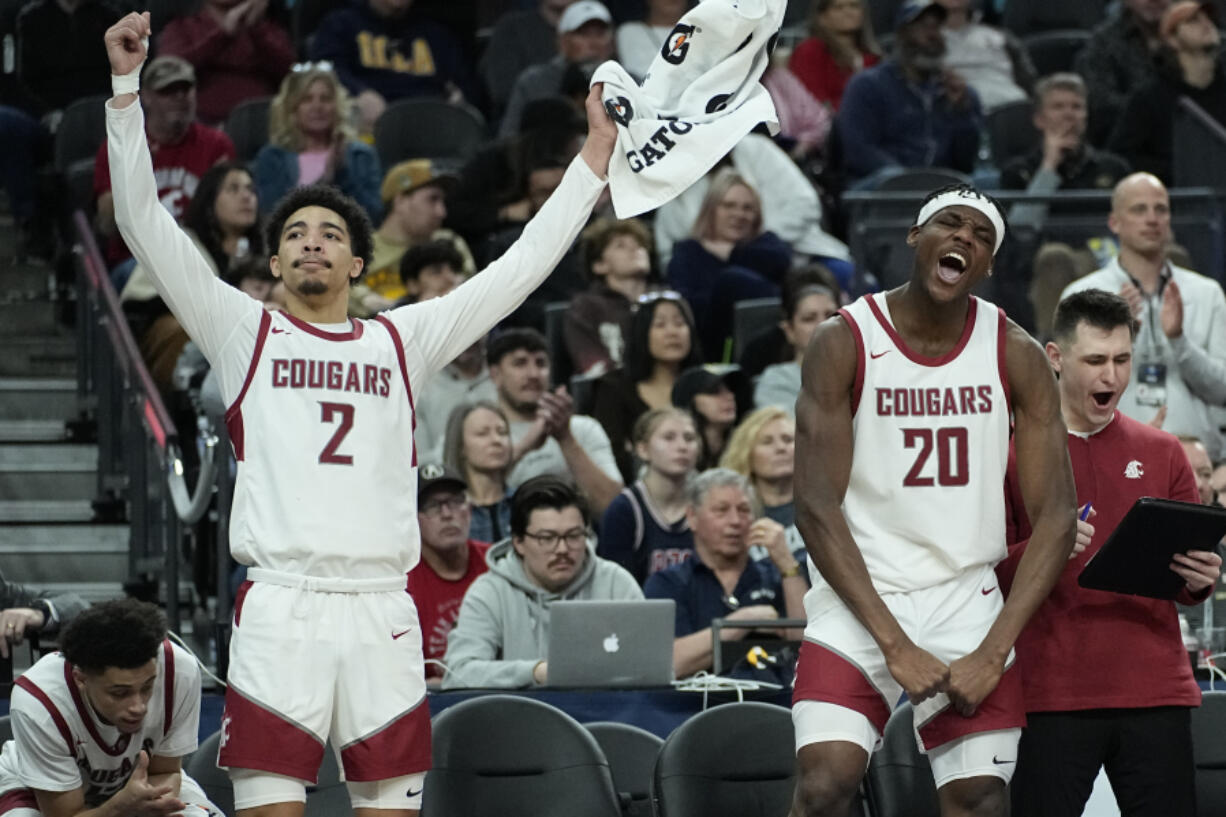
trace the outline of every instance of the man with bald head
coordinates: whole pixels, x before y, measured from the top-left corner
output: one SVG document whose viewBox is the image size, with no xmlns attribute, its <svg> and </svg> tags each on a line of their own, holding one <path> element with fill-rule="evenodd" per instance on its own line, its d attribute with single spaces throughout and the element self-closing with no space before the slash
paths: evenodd
<svg viewBox="0 0 1226 817">
<path fill-rule="evenodd" d="M 1118 403 L 1123 414 L 1148 423 L 1164 413 L 1163 429 L 1176 434 L 1189 434 L 1201 439 L 1214 462 L 1223 455 L 1223 439 L 1210 407 L 1226 405 L 1226 297 L 1217 281 L 1170 263 L 1167 253 L 1171 242 L 1169 194 L 1160 180 L 1148 173 L 1135 173 L 1121 180 L 1114 189 L 1108 225 L 1120 244 L 1119 255 L 1103 268 L 1068 285 L 1060 300 L 1077 290 L 1098 289 L 1120 294 L 1129 302 L 1140 325 L 1134 348 L 1132 380 Z"/>
</svg>

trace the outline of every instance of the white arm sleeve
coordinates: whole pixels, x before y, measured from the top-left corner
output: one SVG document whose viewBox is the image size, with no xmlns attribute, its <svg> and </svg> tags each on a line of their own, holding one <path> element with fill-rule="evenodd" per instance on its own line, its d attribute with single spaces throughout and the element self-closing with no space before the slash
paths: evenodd
<svg viewBox="0 0 1226 817">
<path fill-rule="evenodd" d="M 119 110 L 106 102 L 108 149 L 116 222 L 126 244 L 151 277 L 158 292 L 180 323 L 220 374 L 223 395 L 228 403 L 237 396 L 253 351 L 261 304 L 216 277 L 192 241 L 159 201 L 153 167 L 145 135 L 143 110 L 137 102 Z"/>
<path fill-rule="evenodd" d="M 586 222 L 605 182 L 596 177 L 581 157 L 575 157 L 559 186 L 525 227 L 521 236 L 502 256 L 448 295 L 385 313 L 403 337 L 411 371 L 415 362 L 419 368 L 416 375 L 431 374 L 450 362 L 523 302 L 552 272 Z"/>
</svg>

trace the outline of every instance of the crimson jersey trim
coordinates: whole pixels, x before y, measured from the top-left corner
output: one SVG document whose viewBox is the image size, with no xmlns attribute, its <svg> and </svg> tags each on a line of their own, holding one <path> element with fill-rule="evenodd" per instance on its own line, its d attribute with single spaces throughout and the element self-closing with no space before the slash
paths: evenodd
<svg viewBox="0 0 1226 817">
<path fill-rule="evenodd" d="M 953 348 L 948 352 L 938 357 L 923 356 L 910 348 L 885 316 L 876 302 L 875 296 L 867 295 L 866 300 L 872 312 L 899 351 L 914 363 L 929 367 L 938 367 L 948 364 L 957 358 L 969 342 L 976 323 L 977 311 L 979 307 L 978 299 L 970 297 L 966 318 L 961 336 Z"/>
<path fill-rule="evenodd" d="M 331 332 L 321 329 L 282 310 L 282 314 L 296 327 L 307 333 L 325 340 L 336 342 L 355 340 L 362 337 L 364 329 L 362 322 L 349 319 L 350 330 L 346 332 Z"/>
<path fill-rule="evenodd" d="M 121 734 L 115 745 L 108 745 L 101 737 L 96 728 L 91 714 L 86 706 L 74 681 L 71 674 L 71 666 L 67 660 L 64 664 L 65 681 L 79 715 L 90 736 L 99 747 L 107 754 L 113 756 L 120 756 L 126 751 L 130 740 L 130 735 L 126 733 Z"/>
<path fill-rule="evenodd" d="M 855 376 L 851 396 L 851 415 L 855 416 L 861 398 L 866 368 L 866 349 L 861 331 L 856 321 L 846 308 L 842 308 L 837 313 L 844 321 L 851 332 L 857 351 Z"/>
<path fill-rule="evenodd" d="M 262 314 L 253 353 L 243 385 L 236 399 L 227 410 L 224 418 L 237 461 L 244 460 L 244 433 L 241 412 L 241 404 L 253 380 L 271 324 L 271 314 L 265 310 Z"/>
<path fill-rule="evenodd" d="M 69 755 L 75 757 L 75 742 L 71 731 L 66 721 L 48 695 L 40 688 L 27 678 L 23 676 L 15 680 L 15 685 L 23 689 L 37 699 L 47 710 L 58 730 L 64 738 Z"/>
<path fill-rule="evenodd" d="M 402 377 L 405 387 L 410 409 L 412 436 L 412 453 L 411 466 L 416 467 L 418 463 L 417 459 L 416 438 L 416 417 L 413 393 L 407 369 L 402 340 L 394 325 L 382 315 L 378 315 L 374 318 L 387 330 L 392 339 Z"/>
</svg>

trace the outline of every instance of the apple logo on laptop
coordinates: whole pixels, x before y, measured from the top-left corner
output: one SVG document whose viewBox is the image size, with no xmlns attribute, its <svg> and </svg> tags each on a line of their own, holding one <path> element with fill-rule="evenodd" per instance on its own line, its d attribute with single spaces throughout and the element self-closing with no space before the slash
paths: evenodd
<svg viewBox="0 0 1226 817">
<path fill-rule="evenodd" d="M 613 633 L 604 638 L 602 645 L 604 650 L 608 653 L 615 653 L 620 650 L 619 639 L 616 633 Z"/>
</svg>

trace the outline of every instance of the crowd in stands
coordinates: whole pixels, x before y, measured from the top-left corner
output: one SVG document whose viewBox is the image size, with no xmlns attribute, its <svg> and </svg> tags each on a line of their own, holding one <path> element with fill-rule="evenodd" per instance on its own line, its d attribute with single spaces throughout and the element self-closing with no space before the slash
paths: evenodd
<svg viewBox="0 0 1226 817">
<path fill-rule="evenodd" d="M 546 681 L 543 631 L 552 599 L 661 597 L 677 601 L 675 666 L 679 675 L 710 667 L 712 617 L 797 617 L 808 576 L 793 513 L 793 407 L 801 387 L 801 363 L 815 326 L 876 284 L 879 271 L 850 251 L 844 192 L 880 189 L 908 170 L 926 168 L 995 189 L 1046 195 L 1069 190 L 1115 191 L 1101 234 L 1114 233 L 1118 259 L 1042 236 L 1058 206 L 1031 199 L 1011 208 L 1016 260 L 1000 272 L 1022 280 L 1017 318 L 1043 341 L 1061 294 L 1091 284 L 1125 292 L 1145 326 L 1137 345 L 1163 382 L 1142 384 L 1122 409 L 1148 423 L 1159 404 L 1145 399 L 1145 387 L 1164 389 L 1166 430 L 1200 438 L 1213 464 L 1223 453 L 1220 430 L 1226 396 L 1226 304 L 1219 284 L 1167 256 L 1175 106 L 1186 97 L 1226 126 L 1220 24 L 1211 5 L 1163 0 L 1118 0 L 1056 70 L 1039 77 L 1025 39 L 1038 29 L 1006 27 L 1030 1 L 910 0 L 892 5 L 892 30 L 873 30 L 873 0 L 814 0 L 783 32 L 763 81 L 775 100 L 782 130 L 751 132 L 697 184 L 642 218 L 617 220 L 606 196 L 581 238 L 531 299 L 415 394 L 422 563 L 409 579 L 443 686 L 526 686 Z M 277 309 L 277 286 L 260 268 L 267 252 L 261 218 L 298 185 L 330 183 L 357 200 L 374 225 L 374 261 L 350 292 L 353 318 L 444 296 L 505 250 L 557 185 L 583 139 L 582 101 L 595 66 L 612 57 L 641 79 L 685 10 L 687 0 L 500 2 L 477 33 L 422 0 L 351 0 L 299 32 L 297 12 L 264 0 L 206 0 L 196 11 L 153 23 L 155 35 L 139 93 L 161 201 L 180 221 L 216 274 Z M 31 249 L 54 208 L 37 175 L 50 159 L 61 113 L 77 99 L 108 93 L 102 33 L 120 14 L 107 0 L 30 0 L 16 17 L 16 74 L 0 105 L 0 180 Z M 158 384 L 173 390 L 176 367 L 207 367 L 116 233 L 106 149 L 97 145 L 91 211 L 134 335 Z M 379 137 L 379 119 L 407 100 L 436 100 L 484 122 L 483 142 L 464 157 L 391 153 Z M 998 111 L 1029 105 L 1034 137 L 1014 155 L 992 155 L 988 126 Z M 267 131 L 250 155 L 239 155 L 235 111 L 254 101 L 267 107 Z M 736 338 L 739 305 L 777 298 L 778 312 Z M 424 117 L 411 127 L 428 133 L 436 124 Z"/>
</svg>

